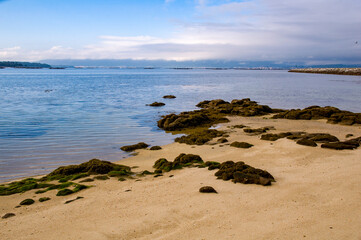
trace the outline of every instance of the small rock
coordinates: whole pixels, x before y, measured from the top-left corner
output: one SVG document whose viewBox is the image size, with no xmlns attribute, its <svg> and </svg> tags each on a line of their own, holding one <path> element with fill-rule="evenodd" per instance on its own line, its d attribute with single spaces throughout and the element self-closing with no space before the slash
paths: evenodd
<svg viewBox="0 0 361 240">
<path fill-rule="evenodd" d="M 24 200 L 19 204 L 22 205 L 30 205 L 36 202 L 32 199 L 26 199 Z"/>
<path fill-rule="evenodd" d="M 177 97 L 173 95 L 172 95 L 166 95 L 162 97 L 165 99 L 173 99 Z"/>
<path fill-rule="evenodd" d="M 165 105 L 165 103 L 159 102 L 154 102 L 150 104 L 147 105 L 149 106 L 156 107 L 160 107 Z"/>
<path fill-rule="evenodd" d="M 201 187 L 199 190 L 199 192 L 204 193 L 217 193 L 217 192 L 213 187 L 209 186 L 203 186 L 205 187 Z"/>
<path fill-rule="evenodd" d="M 312 140 L 304 138 L 301 139 L 296 142 L 296 143 L 300 145 L 315 147 L 317 146 L 317 143 Z"/>
<path fill-rule="evenodd" d="M 2 219 L 7 219 L 8 218 L 13 217 L 16 215 L 13 213 L 6 213 L 3 217 L 2 215 Z"/>
</svg>

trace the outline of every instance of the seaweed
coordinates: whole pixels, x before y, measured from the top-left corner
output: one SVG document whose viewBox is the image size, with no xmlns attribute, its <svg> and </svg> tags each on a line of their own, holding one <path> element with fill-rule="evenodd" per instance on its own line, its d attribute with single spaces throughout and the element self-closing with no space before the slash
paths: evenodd
<svg viewBox="0 0 361 240">
<path fill-rule="evenodd" d="M 58 192 L 56 195 L 57 196 L 64 196 L 69 195 L 74 193 L 74 191 L 66 188 L 64 189 L 63 189 L 59 191 Z"/>
<path fill-rule="evenodd" d="M 203 163 L 203 162 L 202 158 L 198 155 L 181 153 L 180 155 L 175 158 L 173 162 L 169 162 L 167 159 L 163 158 L 159 159 L 155 162 L 153 166 L 156 170 L 153 173 L 160 174 L 163 172 L 168 172 L 172 170 L 179 169 L 184 168 L 182 167 L 190 166 L 194 163 Z"/>
<path fill-rule="evenodd" d="M 26 199 L 22 201 L 21 200 L 20 205 L 31 205 L 35 203 L 36 202 L 32 199 Z"/>
<path fill-rule="evenodd" d="M 208 142 L 213 139 L 213 138 L 222 136 L 224 133 L 224 132 L 213 129 L 209 129 L 207 130 L 195 131 L 195 132 L 185 136 L 179 137 L 174 140 L 175 142 L 184 143 L 190 145 L 202 145 Z"/>
<path fill-rule="evenodd" d="M 48 197 L 47 197 L 43 197 L 39 199 L 39 202 L 42 202 L 47 201 L 52 199 Z"/>
</svg>

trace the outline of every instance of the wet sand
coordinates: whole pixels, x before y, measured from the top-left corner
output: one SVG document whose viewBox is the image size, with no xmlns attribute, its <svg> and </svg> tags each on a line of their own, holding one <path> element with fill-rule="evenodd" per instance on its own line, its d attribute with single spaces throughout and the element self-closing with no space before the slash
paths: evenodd
<svg viewBox="0 0 361 240">
<path fill-rule="evenodd" d="M 267 119 L 263 117 L 230 117 L 231 122 L 222 125 L 220 130 L 230 131 L 229 143 L 236 141 L 250 142 L 254 147 L 247 149 L 238 149 L 225 144 L 217 144 L 215 139 L 207 145 L 196 146 L 174 143 L 164 146 L 160 151 L 139 150 L 137 156 L 118 161 L 118 163 L 133 166 L 139 166 L 132 171 L 153 170 L 152 165 L 157 159 L 164 157 L 171 161 L 181 153 L 199 154 L 204 161 L 243 161 L 249 165 L 269 171 L 277 181 L 270 186 L 235 184 L 230 181 L 217 180 L 214 174 L 216 170 L 210 171 L 204 168 L 186 168 L 165 173 L 162 177 L 155 178 L 151 175 L 137 179 L 120 182 L 114 178 L 104 181 L 97 181 L 87 184 L 96 186 L 62 198 L 55 196 L 56 190 L 36 195 L 34 190 L 21 194 L 0 197 L 0 216 L 11 212 L 17 215 L 7 219 L 0 219 L 0 239 L 361 239 L 360 223 L 361 219 L 361 148 L 341 151 L 303 146 L 296 144 L 293 140 L 281 139 L 273 142 L 260 140 L 259 136 L 250 136 L 244 133 L 242 129 L 232 129 L 227 126 L 243 124 L 253 128 L 269 126 L 276 127 L 268 133 L 276 133 L 288 131 L 304 131 L 310 133 L 329 133 L 345 141 L 345 134 L 352 134 L 356 137 L 361 136 L 361 127 L 326 124 L 324 120 L 301 120 Z M 207 194 L 199 193 L 199 188 L 207 185 L 214 187 L 219 194 Z M 32 198 L 36 201 L 33 205 L 14 208 L 25 198 Z M 85 197 L 65 205 L 65 201 L 78 197 Z M 38 202 L 39 197 L 51 197 L 50 201 Z"/>
</svg>

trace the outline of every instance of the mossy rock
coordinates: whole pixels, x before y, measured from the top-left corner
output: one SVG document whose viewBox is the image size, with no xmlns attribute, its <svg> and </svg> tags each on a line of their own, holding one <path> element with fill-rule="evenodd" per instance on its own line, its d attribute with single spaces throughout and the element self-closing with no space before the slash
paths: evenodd
<svg viewBox="0 0 361 240">
<path fill-rule="evenodd" d="M 258 184 L 266 186 L 271 184 L 274 180 L 274 178 L 269 172 L 249 166 L 243 162 L 225 161 L 227 162 L 221 163 L 219 170 L 215 174 L 218 179 L 222 179 L 226 181 L 231 180 L 236 183 L 238 182 L 248 184 Z"/>
<path fill-rule="evenodd" d="M 92 178 L 88 178 L 84 179 L 78 182 L 83 183 L 88 182 L 92 182 L 95 180 Z"/>
<path fill-rule="evenodd" d="M 126 181 L 126 178 L 122 177 L 121 177 L 117 179 L 119 180 L 117 181 L 121 181 L 122 183 L 122 181 Z"/>
<path fill-rule="evenodd" d="M 129 171 L 123 170 L 119 170 L 121 171 L 110 171 L 108 174 L 108 176 L 112 177 L 127 176 L 131 174 L 131 172 Z"/>
<path fill-rule="evenodd" d="M 166 95 L 162 97 L 165 99 L 174 99 L 177 97 L 173 95 Z"/>
<path fill-rule="evenodd" d="M 242 148 L 252 148 L 250 147 L 255 146 L 246 142 L 240 142 L 236 141 L 230 144 L 231 147 Z"/>
<path fill-rule="evenodd" d="M 53 185 L 53 184 L 46 183 L 42 182 L 38 179 L 30 178 L 28 178 L 23 180 L 19 181 L 12 182 L 8 184 L 1 185 L 0 188 L 0 196 L 10 195 L 18 193 L 20 193 L 35 189 L 39 189 L 46 188 Z"/>
<path fill-rule="evenodd" d="M 22 201 L 21 200 L 20 205 L 31 205 L 35 203 L 36 202 L 32 199 L 26 199 Z"/>
<path fill-rule="evenodd" d="M 3 218 L 1 219 L 5 219 L 16 216 L 14 213 L 7 213 L 1 217 Z"/>
<path fill-rule="evenodd" d="M 208 167 L 208 171 L 209 170 L 219 169 L 221 164 L 218 162 L 212 161 L 208 161 L 203 164 Z"/>
<path fill-rule="evenodd" d="M 57 196 L 64 196 L 69 195 L 74 193 L 74 191 L 66 188 L 64 189 L 63 189 L 59 191 L 58 192 L 56 195 Z"/>
<path fill-rule="evenodd" d="M 111 179 L 107 176 L 103 175 L 99 176 L 96 176 L 92 178 L 95 180 L 106 180 Z"/>
<path fill-rule="evenodd" d="M 209 130 L 205 130 L 197 131 L 191 134 L 185 136 L 179 137 L 174 140 L 175 142 L 184 143 L 190 145 L 202 145 L 208 142 L 213 139 L 213 138 L 222 136 L 224 132 L 215 130 L 216 129 L 207 129 Z"/>
<path fill-rule="evenodd" d="M 209 186 L 204 186 L 200 188 L 199 191 L 199 192 L 204 193 L 217 193 L 217 192 L 213 187 Z"/>
<path fill-rule="evenodd" d="M 103 161 L 98 159 L 93 159 L 89 161 L 78 165 L 72 165 L 60 167 L 55 170 L 42 179 L 45 180 L 49 180 L 60 179 L 70 175 L 75 175 L 83 173 L 90 174 L 106 174 L 111 171 L 118 171 L 123 170 L 130 171 L 130 167 L 122 165 L 112 163 L 107 161 Z"/>
<path fill-rule="evenodd" d="M 243 129 L 244 132 L 249 134 L 252 135 L 258 135 L 264 133 L 269 129 L 267 128 L 258 128 L 254 129 L 248 128 Z"/>
<path fill-rule="evenodd" d="M 165 103 L 159 102 L 153 102 L 153 103 L 146 105 L 149 106 L 156 107 L 160 107 L 165 105 Z"/>
<path fill-rule="evenodd" d="M 43 197 L 39 199 L 39 202 L 44 202 L 52 199 L 48 197 Z"/>
<path fill-rule="evenodd" d="M 194 163 L 203 163 L 203 162 L 202 158 L 198 155 L 181 153 L 180 155 L 175 158 L 173 162 L 169 162 L 167 159 L 163 158 L 159 159 L 155 162 L 153 166 L 156 170 L 155 169 L 154 173 L 161 173 L 160 171 L 164 172 L 168 172 L 172 170 L 179 169 L 183 167 L 190 166 Z"/>
<path fill-rule="evenodd" d="M 143 175 L 150 175 L 155 174 L 147 170 L 145 170 L 140 174 Z"/>
<path fill-rule="evenodd" d="M 298 140 L 296 143 L 300 145 L 315 147 L 317 146 L 317 143 L 315 141 L 305 138 L 301 138 L 303 139 Z"/>
<path fill-rule="evenodd" d="M 152 150 L 160 150 L 163 149 L 159 146 L 153 146 L 149 149 Z"/>
<path fill-rule="evenodd" d="M 149 145 L 143 142 L 139 142 L 139 143 L 133 145 L 129 145 L 121 147 L 120 149 L 127 152 L 134 151 L 134 150 L 147 148 Z"/>
</svg>

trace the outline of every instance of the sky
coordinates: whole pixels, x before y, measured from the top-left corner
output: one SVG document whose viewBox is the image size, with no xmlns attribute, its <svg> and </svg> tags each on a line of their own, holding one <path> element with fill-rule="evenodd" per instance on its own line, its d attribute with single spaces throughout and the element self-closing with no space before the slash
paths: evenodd
<svg viewBox="0 0 361 240">
<path fill-rule="evenodd" d="M 121 59 L 164 60 L 211 60 L 215 59 L 245 61 L 300 61 L 312 64 L 361 64 L 361 0 L 355 0 L 218 0 L 61 0 L 0 0 L 0 61 L 40 61 L 44 59 Z"/>
</svg>

